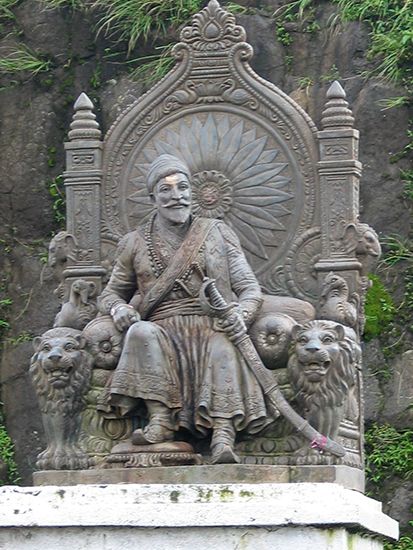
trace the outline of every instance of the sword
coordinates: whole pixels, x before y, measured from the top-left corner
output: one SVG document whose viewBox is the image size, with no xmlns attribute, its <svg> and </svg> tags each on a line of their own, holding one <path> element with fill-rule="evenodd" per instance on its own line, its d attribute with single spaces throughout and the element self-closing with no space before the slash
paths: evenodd
<svg viewBox="0 0 413 550">
<path fill-rule="evenodd" d="M 247 333 L 246 326 L 244 329 L 231 340 L 240 352 L 250 369 L 254 374 L 263 391 L 269 412 L 275 419 L 281 414 L 307 439 L 311 442 L 311 448 L 315 448 L 321 451 L 325 451 L 342 458 L 346 453 L 343 446 L 319 432 L 294 410 L 283 395 L 271 372 L 264 366 L 252 341 Z M 235 311 L 237 304 L 233 303 L 227 304 L 216 286 L 215 279 L 204 278 L 199 297 L 201 305 L 206 314 L 225 320 L 231 323 L 236 320 Z"/>
</svg>

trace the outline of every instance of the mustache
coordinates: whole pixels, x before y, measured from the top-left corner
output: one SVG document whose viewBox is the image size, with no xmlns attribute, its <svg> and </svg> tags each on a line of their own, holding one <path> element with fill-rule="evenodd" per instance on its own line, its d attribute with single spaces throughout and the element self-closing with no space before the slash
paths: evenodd
<svg viewBox="0 0 413 550">
<path fill-rule="evenodd" d="M 169 208 L 177 206 L 190 206 L 191 204 L 191 202 L 187 200 L 183 199 L 179 199 L 181 200 L 172 200 L 167 203 L 162 205 L 163 208 Z"/>
</svg>

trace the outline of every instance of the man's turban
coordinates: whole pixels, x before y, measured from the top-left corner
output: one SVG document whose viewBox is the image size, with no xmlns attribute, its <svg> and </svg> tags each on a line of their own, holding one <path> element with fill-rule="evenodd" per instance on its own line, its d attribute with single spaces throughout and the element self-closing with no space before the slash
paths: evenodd
<svg viewBox="0 0 413 550">
<path fill-rule="evenodd" d="M 179 173 L 185 174 L 189 180 L 191 175 L 189 169 L 185 163 L 173 155 L 166 154 L 162 154 L 153 161 L 150 166 L 148 171 L 146 183 L 149 193 L 152 194 L 155 187 L 159 180 L 172 174 Z"/>
</svg>

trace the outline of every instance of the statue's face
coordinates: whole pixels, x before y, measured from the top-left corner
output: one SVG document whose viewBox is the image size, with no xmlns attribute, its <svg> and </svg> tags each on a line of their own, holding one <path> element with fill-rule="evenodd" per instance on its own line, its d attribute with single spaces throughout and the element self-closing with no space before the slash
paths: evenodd
<svg viewBox="0 0 413 550">
<path fill-rule="evenodd" d="M 159 215 L 168 221 L 174 224 L 184 224 L 189 218 L 191 211 L 191 187 L 188 178 L 183 173 L 175 173 L 163 178 L 156 184 L 152 198 L 156 206 Z"/>
</svg>

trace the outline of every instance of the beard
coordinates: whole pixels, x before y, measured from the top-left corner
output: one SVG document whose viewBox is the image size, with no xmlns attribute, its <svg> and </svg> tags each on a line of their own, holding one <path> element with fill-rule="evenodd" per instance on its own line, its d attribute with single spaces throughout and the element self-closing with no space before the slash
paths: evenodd
<svg viewBox="0 0 413 550">
<path fill-rule="evenodd" d="M 187 222 L 191 214 L 191 207 L 189 203 L 179 203 L 181 204 L 167 205 L 158 208 L 158 213 L 162 218 L 170 223 L 181 225 Z"/>
</svg>

